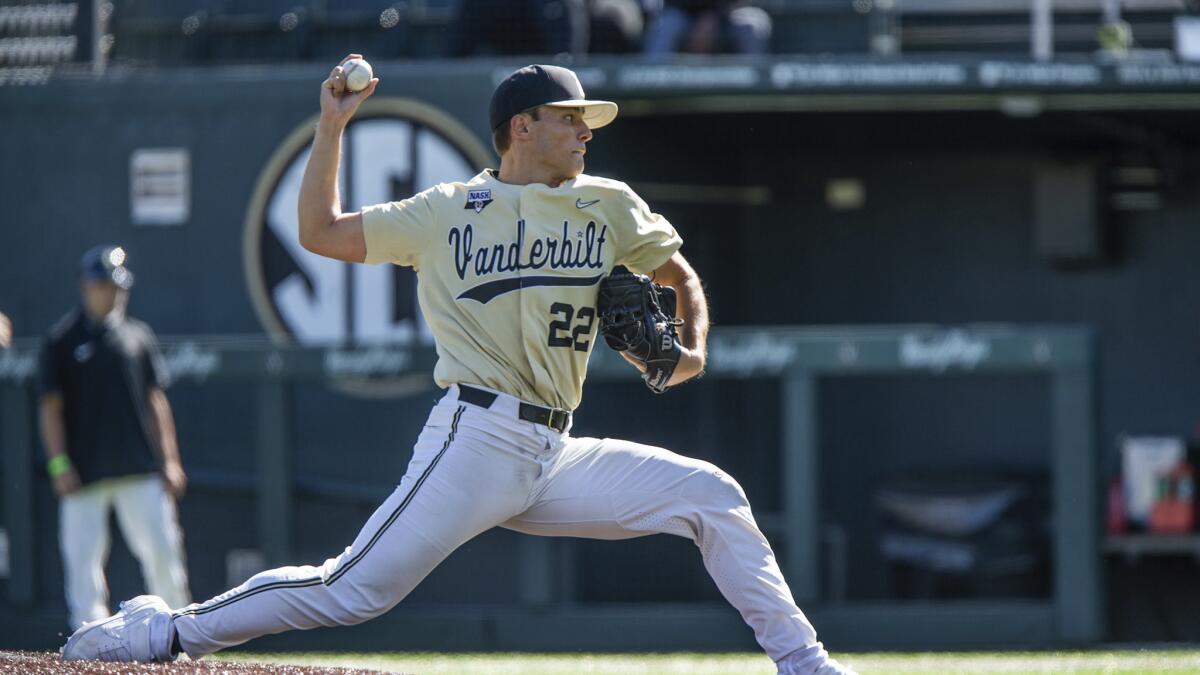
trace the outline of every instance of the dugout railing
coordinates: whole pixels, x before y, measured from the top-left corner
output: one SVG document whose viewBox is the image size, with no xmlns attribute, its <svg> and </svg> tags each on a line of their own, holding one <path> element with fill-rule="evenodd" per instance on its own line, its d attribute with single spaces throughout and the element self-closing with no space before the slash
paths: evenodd
<svg viewBox="0 0 1200 675">
<path fill-rule="evenodd" d="M 1094 349 L 1091 331 L 1078 327 L 989 325 L 960 327 L 908 326 L 837 328 L 720 328 L 710 338 L 709 378 L 777 378 L 781 379 L 782 511 L 755 513 L 764 530 L 783 541 L 779 555 L 794 595 L 828 638 L 844 644 L 896 647 L 1038 646 L 1095 642 L 1103 638 L 1098 459 L 1095 437 Z M 950 375 L 1042 374 L 1049 381 L 1053 580 L 1046 600 L 842 603 L 828 589 L 839 571 L 826 564 L 820 508 L 818 386 L 820 379 L 859 376 L 937 376 Z M 236 478 L 234 487 L 254 490 L 262 554 L 268 564 L 292 563 L 290 536 L 297 486 L 290 469 L 288 386 L 298 383 L 355 378 L 388 378 L 431 370 L 435 357 L 431 348 L 395 346 L 309 348 L 243 340 L 181 337 L 162 341 L 174 378 L 188 383 L 241 381 L 257 389 L 254 416 L 255 475 Z M 647 643 L 624 648 L 705 646 L 705 636 L 729 632 L 730 613 L 703 607 L 592 608 L 567 602 L 548 607 L 547 600 L 561 594 L 554 547 L 570 546 L 569 541 L 524 537 L 520 549 L 519 606 L 500 610 L 509 630 L 493 640 L 498 649 L 619 649 L 591 627 L 619 619 L 638 626 Z M 4 509 L 9 548 L 8 603 L 19 608 L 35 604 L 35 539 L 36 516 L 32 482 L 40 465 L 33 392 L 37 363 L 37 342 L 21 341 L 0 355 L 0 441 L 3 445 Z M 589 376 L 600 379 L 631 378 L 633 372 L 613 353 L 602 348 L 594 353 Z M 341 484 L 304 486 L 305 493 L 377 504 L 377 491 Z M 468 619 L 452 610 L 438 615 L 448 624 Z M 427 634 L 434 625 L 427 615 L 420 619 Z"/>
</svg>

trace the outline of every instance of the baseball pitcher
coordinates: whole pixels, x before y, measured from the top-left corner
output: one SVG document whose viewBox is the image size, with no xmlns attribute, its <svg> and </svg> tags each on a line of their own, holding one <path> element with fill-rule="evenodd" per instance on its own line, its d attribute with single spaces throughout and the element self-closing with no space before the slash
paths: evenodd
<svg viewBox="0 0 1200 675">
<path fill-rule="evenodd" d="M 173 610 L 153 595 L 134 598 L 113 617 L 86 625 L 69 638 L 63 657 L 167 662 L 183 651 L 194 659 L 266 634 L 364 622 L 391 609 L 457 547 L 496 525 L 534 535 L 622 539 L 663 532 L 693 539 L 720 592 L 741 614 L 782 674 L 850 673 L 827 655 L 803 612 L 795 605 L 768 542 L 757 527 L 742 487 L 712 464 L 630 441 L 571 437 L 572 412 L 579 404 L 589 355 L 600 335 L 642 371 L 647 384 L 659 393 L 703 371 L 708 324 L 706 302 L 697 275 L 678 251 L 682 242 L 676 230 L 622 182 L 582 174 L 592 130 L 614 121 L 617 105 L 588 99 L 573 71 L 536 64 L 516 71 L 496 88 L 488 111 L 500 165 L 463 183 L 438 184 L 406 200 L 341 213 L 337 181 L 342 130 L 379 81 L 356 94 L 348 91 L 339 65 L 321 89 L 321 117 L 301 188 L 298 219 L 302 246 L 315 253 L 342 261 L 411 266 L 418 273 L 419 304 L 437 344 L 436 383 L 446 390 L 417 439 L 407 473 L 348 548 L 322 565 L 271 569 L 208 601 Z"/>
</svg>

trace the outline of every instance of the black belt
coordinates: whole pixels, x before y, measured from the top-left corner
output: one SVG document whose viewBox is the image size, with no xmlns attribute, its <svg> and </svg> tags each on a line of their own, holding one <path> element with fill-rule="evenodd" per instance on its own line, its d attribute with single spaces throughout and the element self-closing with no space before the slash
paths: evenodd
<svg viewBox="0 0 1200 675">
<path fill-rule="evenodd" d="M 560 432 L 564 432 L 569 427 L 571 419 L 571 412 L 566 410 L 539 406 L 523 402 L 519 403 L 519 419 L 543 425 Z M 497 398 L 497 394 L 465 385 L 459 384 L 458 400 L 485 408 L 490 408 Z"/>
</svg>

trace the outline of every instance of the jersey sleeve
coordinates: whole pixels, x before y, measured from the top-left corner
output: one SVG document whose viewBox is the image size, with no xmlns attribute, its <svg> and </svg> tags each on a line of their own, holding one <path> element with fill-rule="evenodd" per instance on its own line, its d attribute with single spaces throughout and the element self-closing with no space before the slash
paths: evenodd
<svg viewBox="0 0 1200 675">
<path fill-rule="evenodd" d="M 646 202 L 626 186 L 623 191 L 622 213 L 618 215 L 618 248 L 615 264 L 625 266 L 634 273 L 649 274 L 666 262 L 682 246 L 682 239 L 668 220 L 660 214 L 652 212 Z"/>
<path fill-rule="evenodd" d="M 58 355 L 60 350 L 56 348 L 55 341 L 47 337 L 42 343 L 39 355 L 38 386 L 38 393 L 43 396 L 49 394 L 63 392 L 63 370 Z"/>
<path fill-rule="evenodd" d="M 421 253 L 425 249 L 429 233 L 433 224 L 433 214 L 429 190 L 404 200 L 365 207 L 361 210 L 366 251 L 365 262 L 371 264 L 390 263 L 414 267 L 418 264 Z"/>
</svg>

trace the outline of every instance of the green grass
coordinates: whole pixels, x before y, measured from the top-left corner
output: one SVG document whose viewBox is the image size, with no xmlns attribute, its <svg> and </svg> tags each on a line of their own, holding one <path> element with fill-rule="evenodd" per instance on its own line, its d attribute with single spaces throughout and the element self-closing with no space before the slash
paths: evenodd
<svg viewBox="0 0 1200 675">
<path fill-rule="evenodd" d="M 230 660 L 332 666 L 368 669 L 411 675 L 667 675 L 772 675 L 776 672 L 769 659 L 761 654 L 706 654 L 684 653 L 654 654 L 604 654 L 582 653 L 527 654 L 505 653 L 446 654 L 430 653 L 266 654 L 227 652 L 211 658 Z M 1077 674 L 1200 673 L 1200 650 L 1147 650 L 1072 652 L 884 653 L 844 654 L 839 659 L 864 674 L 910 675 L 915 674 L 1069 673 Z"/>
</svg>

